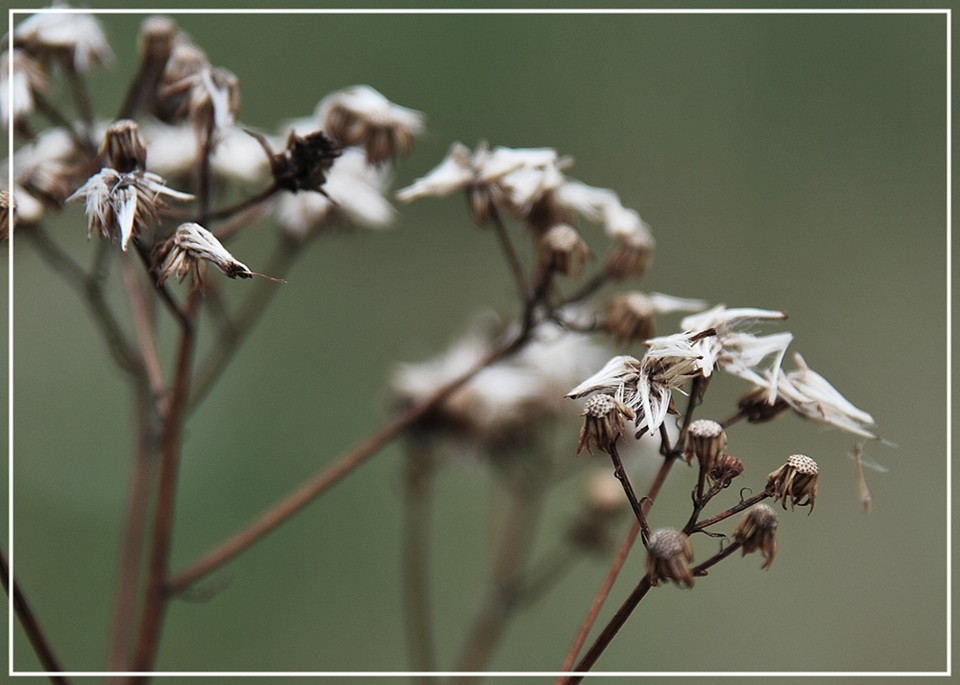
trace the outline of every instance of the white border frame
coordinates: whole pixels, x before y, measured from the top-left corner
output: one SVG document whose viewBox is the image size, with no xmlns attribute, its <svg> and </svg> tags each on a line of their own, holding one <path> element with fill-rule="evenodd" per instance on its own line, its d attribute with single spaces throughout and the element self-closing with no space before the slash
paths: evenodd
<svg viewBox="0 0 960 685">
<path fill-rule="evenodd" d="M 589 671 L 589 677 L 780 677 L 800 676 L 821 677 L 890 677 L 952 676 L 952 425 L 952 131 L 952 10 L 928 8 L 908 9 L 897 8 L 867 9 L 834 8 L 816 9 L 759 8 L 755 9 L 590 9 L 576 8 L 554 9 L 506 8 L 445 9 L 441 8 L 287 9 L 83 9 L 67 8 L 27 9 L 9 8 L 8 13 L 8 48 L 12 53 L 15 16 L 55 11 L 88 14 L 171 14 L 241 14 L 264 15 L 297 14 L 348 14 L 352 15 L 383 14 L 413 15 L 418 14 L 492 14 L 515 15 L 558 14 L 571 15 L 660 14 L 941 14 L 946 20 L 946 346 L 947 351 L 946 422 L 946 515 L 946 669 L 942 671 L 897 672 L 851 671 L 663 672 L 613 672 Z M 8 676 L 47 677 L 55 674 L 70 677 L 100 676 L 221 677 L 356 677 L 365 676 L 388 677 L 473 675 L 499 677 L 557 677 L 566 673 L 552 671 L 462 672 L 375 671 L 291 672 L 276 671 L 246 672 L 165 671 L 157 672 L 72 671 L 13 671 L 13 638 L 15 627 L 12 599 L 8 604 Z M 13 212 L 9 212 L 8 223 L 8 570 L 8 585 L 12 594 L 14 569 L 13 485 L 14 395 L 14 348 L 13 325 L 14 309 Z M 11 103 L 13 96 L 13 62 L 9 60 L 8 96 Z M 8 150 L 12 153 L 14 144 L 12 120 L 7 127 Z M 8 168 L 8 188 L 13 188 L 13 163 Z"/>
</svg>

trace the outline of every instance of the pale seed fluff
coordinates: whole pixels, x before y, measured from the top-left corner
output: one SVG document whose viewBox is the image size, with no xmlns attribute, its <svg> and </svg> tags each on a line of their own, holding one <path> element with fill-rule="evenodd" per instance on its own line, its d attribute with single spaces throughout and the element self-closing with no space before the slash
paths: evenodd
<svg viewBox="0 0 960 685">
<path fill-rule="evenodd" d="M 14 34 L 14 43 L 36 57 L 44 57 L 53 52 L 64 51 L 70 55 L 72 65 L 77 71 L 84 72 L 97 65 L 105 65 L 112 61 L 113 54 L 99 20 L 92 14 L 55 11 L 44 11 L 30 16 L 16 27 Z"/>
</svg>

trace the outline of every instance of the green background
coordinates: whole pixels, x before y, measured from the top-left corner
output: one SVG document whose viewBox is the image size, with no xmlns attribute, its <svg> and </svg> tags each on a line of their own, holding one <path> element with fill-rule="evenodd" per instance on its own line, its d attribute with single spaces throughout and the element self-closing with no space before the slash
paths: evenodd
<svg viewBox="0 0 960 685">
<path fill-rule="evenodd" d="M 669 587 L 652 592 L 596 667 L 608 671 L 943 671 L 946 660 L 946 344 L 945 19 L 943 15 L 238 15 L 176 17 L 213 61 L 240 77 L 243 124 L 279 132 L 285 119 L 309 115 L 322 95 L 350 84 L 369 83 L 395 102 L 426 112 L 428 131 L 396 168 L 396 189 L 438 164 L 451 143 L 554 147 L 577 160 L 569 175 L 592 185 L 612 188 L 651 225 L 658 242 L 653 268 L 639 288 L 729 304 L 787 310 L 796 350 L 854 403 L 872 413 L 893 448 L 874 444 L 866 452 L 890 472 L 868 472 L 875 512 L 862 515 L 854 484 L 850 437 L 796 419 L 731 429 L 729 448 L 749 465 L 743 485 L 755 486 L 790 453 L 809 453 L 822 467 L 816 511 L 781 514 L 777 561 L 764 573 L 758 557 L 728 560 L 688 592 Z M 513 314 L 513 289 L 492 235 L 474 228 L 459 197 L 405 206 L 395 231 L 337 233 L 318 241 L 292 272 L 268 315 L 186 429 L 174 539 L 173 566 L 191 561 L 381 424 L 388 417 L 385 381 L 397 361 L 418 361 L 438 353 L 483 307 Z M 130 398 L 81 302 L 26 244 L 16 247 L 14 314 L 15 569 L 64 665 L 71 670 L 99 670 L 104 663 L 128 469 Z M 163 670 L 406 671 L 399 574 L 402 450 L 395 444 L 229 566 L 230 586 L 208 602 L 171 604 L 157 664 Z M 501 496 L 482 464 L 446 468 L 439 479 L 432 558 L 441 667 L 450 669 L 484 586 L 492 544 L 491 510 Z M 491 667 L 496 670 L 555 671 L 609 563 L 601 557 L 582 560 L 543 600 L 516 616 Z M 138 16 L 103 17 L 118 60 L 91 78 L 99 113 L 115 111 L 134 68 Z M 653 526 L 683 525 L 694 472 L 677 468 L 654 509 Z M 579 482 L 551 494 L 540 534 L 548 549 L 578 505 Z M 90 250 L 79 208 L 71 206 L 51 229 L 83 261 Z M 603 616 L 608 616 L 643 572 L 639 551 L 630 560 Z M 744 385 L 728 378 L 711 390 L 709 406 L 724 416 Z M 236 255 L 256 270 L 263 227 L 237 242 Z M 16 669 L 38 668 L 20 630 L 14 634 Z M 578 427 L 574 419 L 566 429 L 571 460 Z M 592 245 L 603 246 L 599 231 L 583 228 Z M 697 540 L 700 559 L 711 543 Z"/>
</svg>

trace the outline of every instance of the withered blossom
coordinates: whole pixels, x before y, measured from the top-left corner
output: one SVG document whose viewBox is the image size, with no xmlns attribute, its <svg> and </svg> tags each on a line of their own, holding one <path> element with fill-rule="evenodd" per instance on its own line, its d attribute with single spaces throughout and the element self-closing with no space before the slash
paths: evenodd
<svg viewBox="0 0 960 685">
<path fill-rule="evenodd" d="M 35 104 L 34 94 L 46 90 L 47 84 L 42 68 L 24 51 L 16 48 L 11 52 L 5 51 L 0 62 L 0 124 L 6 129 L 12 119 L 14 123 L 33 112 Z"/>
<path fill-rule="evenodd" d="M 717 457 L 707 475 L 714 483 L 718 484 L 723 488 L 728 488 L 733 479 L 743 474 L 744 466 L 741 460 L 735 456 L 728 453 L 723 453 Z"/>
<path fill-rule="evenodd" d="M 32 15 L 19 24 L 14 31 L 14 45 L 26 51 L 44 65 L 52 58 L 66 59 L 70 66 L 80 72 L 88 71 L 93 66 L 106 65 L 112 61 L 113 54 L 99 20 L 93 14 L 57 11 L 44 11 Z"/>
<path fill-rule="evenodd" d="M 135 121 L 123 119 L 112 123 L 106 130 L 101 147 L 98 154 L 104 165 L 121 173 L 128 173 L 137 169 L 144 170 L 146 165 L 147 148 L 140 134 L 138 125 Z"/>
<path fill-rule="evenodd" d="M 722 426 L 715 421 L 707 419 L 699 419 L 692 422 L 687 429 L 684 448 L 684 454 L 688 464 L 695 457 L 703 469 L 708 472 L 713 468 L 716 462 L 727 446 L 727 436 Z"/>
<path fill-rule="evenodd" d="M 328 173 L 336 160 L 342 153 L 339 147 L 323 131 L 315 131 L 302 136 L 293 131 L 288 134 L 285 147 L 279 152 L 274 153 L 265 137 L 253 131 L 247 131 L 261 146 L 268 159 L 275 185 L 279 188 L 295 193 L 302 190 L 325 193 L 323 186 L 326 182 Z"/>
<path fill-rule="evenodd" d="M 568 224 L 555 224 L 540 237 L 538 245 L 538 270 L 542 273 L 553 271 L 561 274 L 575 276 L 580 274 L 590 253 L 589 248 L 576 229 Z"/>
<path fill-rule="evenodd" d="M 193 200 L 192 195 L 168 188 L 163 178 L 153 173 L 139 170 L 127 173 L 122 173 L 114 169 L 106 167 L 91 177 L 65 201 L 85 198 L 85 209 L 88 219 L 88 237 L 96 233 L 109 240 L 118 240 L 123 251 L 126 251 L 131 238 L 158 220 L 161 212 L 166 206 L 159 196 L 164 196 L 179 200 Z"/>
<path fill-rule="evenodd" d="M 777 549 L 776 534 L 778 523 L 775 511 L 767 505 L 760 503 L 749 510 L 742 516 L 733 533 L 735 540 L 742 545 L 742 556 L 759 550 L 764 560 L 761 567 L 764 571 L 771 566 Z"/>
<path fill-rule="evenodd" d="M 334 162 L 323 187 L 324 193 L 314 192 L 283 193 L 275 199 L 272 206 L 278 223 L 288 236 L 301 239 L 313 232 L 329 226 L 340 220 L 345 220 L 355 226 L 377 229 L 387 229 L 395 223 L 396 211 L 384 195 L 390 179 L 388 167 L 368 164 L 364 151 L 358 148 L 346 148 Z"/>
<path fill-rule="evenodd" d="M 648 542 L 646 562 L 646 570 L 652 586 L 657 586 L 663 581 L 671 581 L 681 587 L 692 588 L 694 584 L 694 579 L 689 565 L 694 560 L 693 549 L 688 537 L 681 532 L 668 528 L 656 530 L 652 533 Z"/>
<path fill-rule="evenodd" d="M 603 323 L 604 328 L 619 343 L 641 342 L 653 337 L 655 330 L 655 315 L 679 311 L 697 311 L 707 305 L 701 300 L 675 297 L 658 293 L 647 294 L 637 291 L 621 293 L 610 300 L 606 308 Z"/>
<path fill-rule="evenodd" d="M 228 277 L 246 279 L 258 276 L 278 282 L 282 281 L 252 271 L 229 252 L 211 232 L 198 224 L 190 222 L 179 225 L 173 236 L 158 245 L 154 262 L 158 285 L 174 274 L 180 283 L 187 275 L 191 276 L 194 287 L 201 288 L 203 283 L 203 263 L 211 264 Z"/>
<path fill-rule="evenodd" d="M 617 281 L 632 277 L 641 278 L 645 273 L 650 264 L 655 241 L 646 224 L 642 224 L 636 231 L 616 238 L 606 263 L 606 273 L 612 280 Z"/>
<path fill-rule="evenodd" d="M 624 431 L 623 419 L 635 420 L 635 415 L 632 409 L 611 395 L 605 394 L 598 394 L 592 396 L 587 400 L 581 413 L 583 421 L 577 448 L 577 454 L 581 453 L 585 447 L 588 452 L 592 453 L 592 446 L 604 452 L 610 453 L 613 447 Z"/>
<path fill-rule="evenodd" d="M 784 464 L 768 476 L 767 489 L 772 495 L 786 509 L 788 500 L 792 508 L 798 506 L 809 506 L 812 513 L 817 491 L 818 465 L 812 458 L 801 454 L 790 455 Z"/>
<path fill-rule="evenodd" d="M 421 112 L 394 104 L 375 89 L 367 85 L 357 85 L 331 94 L 322 99 L 316 108 L 316 117 L 325 131 L 342 147 L 361 146 L 365 149 L 367 161 L 373 164 L 380 164 L 393 159 L 399 154 L 407 154 L 412 148 L 414 136 L 422 134 L 424 127 L 424 116 Z"/>
</svg>

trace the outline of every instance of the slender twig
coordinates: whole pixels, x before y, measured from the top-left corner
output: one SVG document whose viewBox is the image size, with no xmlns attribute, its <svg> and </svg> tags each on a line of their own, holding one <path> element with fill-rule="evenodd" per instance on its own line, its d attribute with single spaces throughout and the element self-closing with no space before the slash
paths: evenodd
<svg viewBox="0 0 960 685">
<path fill-rule="evenodd" d="M 586 616 L 579 628 L 572 644 L 568 651 L 560 671 L 566 671 L 570 670 L 597 617 L 619 574 L 640 531 L 640 521 L 634 518 L 626 536 L 616 554 L 609 570 L 593 600 Z"/>
<path fill-rule="evenodd" d="M 772 492 L 765 490 L 756 495 L 741 501 L 737 504 L 722 512 L 693 524 L 688 524 L 684 529 L 684 533 L 689 534 L 702 531 L 709 527 L 734 515 L 772 496 Z"/>
<path fill-rule="evenodd" d="M 55 674 L 63 670 L 60 665 L 26 598 L 14 578 L 12 590 L 9 586 L 10 573 L 5 553 L 0 550 L 0 573 L 4 590 L 13 602 L 13 608 L 44 670 L 50 672 L 49 678 L 51 682 L 67 684 L 70 682 L 66 677 Z M 10 669 L 14 668 L 11 662 Z"/>
<path fill-rule="evenodd" d="M 422 441 L 412 441 L 406 456 L 403 539 L 403 580 L 406 629 L 412 671 L 432 671 L 436 669 L 436 663 L 433 628 L 430 574 L 431 488 L 435 467 L 429 447 Z"/>
<path fill-rule="evenodd" d="M 614 475 L 620 482 L 637 520 L 640 524 L 641 536 L 644 546 L 646 546 L 650 536 L 650 532 L 642 505 L 637 497 L 630 480 L 624 468 L 615 443 L 609 444 L 609 454 L 612 460 L 614 467 Z"/>
<path fill-rule="evenodd" d="M 236 215 L 249 210 L 268 200 L 281 189 L 275 182 L 268 186 L 256 194 L 233 205 L 207 212 L 205 216 L 199 216 L 194 219 L 198 222 L 202 219 L 209 223 L 210 222 L 228 219 Z M 229 237 L 236 230 L 226 231 L 222 230 L 215 233 L 216 237 L 222 241 Z"/>
<path fill-rule="evenodd" d="M 511 480 L 507 483 L 508 497 L 497 553 L 493 561 L 489 588 L 464 642 L 454 670 L 462 673 L 482 671 L 488 663 L 504 634 L 510 618 L 519 605 L 525 583 L 525 565 L 533 546 L 534 532 L 542 512 L 542 488 L 539 468 L 526 469 L 521 468 L 511 472 Z M 474 681 L 469 677 L 463 676 L 451 682 L 465 684 Z"/>
<path fill-rule="evenodd" d="M 84 134 L 87 139 L 86 149 L 95 149 L 90 141 L 94 130 L 94 118 L 93 109 L 84 77 L 76 68 L 72 54 L 68 51 L 63 51 L 61 62 L 71 88 L 71 92 L 81 121 L 85 126 Z"/>
<path fill-rule="evenodd" d="M 108 669 L 114 671 L 128 670 L 134 625 L 136 620 L 137 598 L 139 587 L 139 577 L 143 554 L 151 478 L 153 471 L 155 452 L 154 397 L 141 382 L 134 389 L 134 419 L 137 427 L 135 447 L 131 467 L 130 485 L 128 490 L 125 521 L 120 548 L 121 552 L 114 606 L 112 636 L 110 640 L 108 658 Z"/>
<path fill-rule="evenodd" d="M 529 303 L 534 300 L 533 293 L 527 281 L 522 263 L 515 249 L 505 226 L 496 209 L 492 207 L 490 215 L 497 238 L 517 286 L 519 295 L 522 302 Z"/>
<path fill-rule="evenodd" d="M 729 556 L 742 547 L 742 542 L 731 541 L 725 545 L 712 557 L 690 569 L 692 575 L 697 577 L 706 576 L 708 569 L 715 565 Z"/>
<path fill-rule="evenodd" d="M 121 271 L 131 310 L 138 345 L 145 373 L 154 401 L 161 401 L 165 392 L 165 383 L 157 349 L 155 332 L 149 314 L 149 308 L 138 276 L 129 260 L 121 258 Z"/>
<path fill-rule="evenodd" d="M 219 567 L 266 535 L 362 464 L 487 366 L 517 351 L 527 341 L 527 336 L 518 335 L 508 339 L 492 350 L 468 371 L 403 412 L 293 491 L 238 532 L 172 578 L 168 584 L 168 591 L 172 594 L 179 593 L 213 570 Z"/>
<path fill-rule="evenodd" d="M 189 392 L 190 367 L 195 347 L 194 325 L 187 325 L 182 328 L 174 370 L 172 390 L 166 409 L 160 443 L 160 458 L 154 519 L 147 570 L 147 583 L 138 637 L 133 659 L 133 671 L 147 671 L 152 667 L 159 641 L 159 634 L 167 598 L 166 585 L 172 530 L 176 482 L 181 443 L 181 435 Z M 185 316 L 192 322 L 200 296 L 199 291 L 193 291 L 188 300 Z"/>
<path fill-rule="evenodd" d="M 95 150 L 89 138 L 80 134 L 73 125 L 47 98 L 34 90 L 33 95 L 35 108 L 39 112 L 55 126 L 64 129 L 78 150 L 80 150 L 90 155 L 94 154 Z"/>
</svg>

